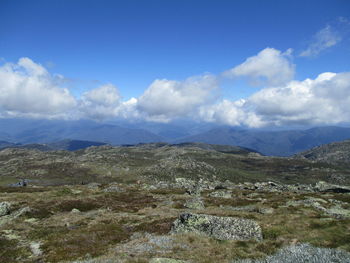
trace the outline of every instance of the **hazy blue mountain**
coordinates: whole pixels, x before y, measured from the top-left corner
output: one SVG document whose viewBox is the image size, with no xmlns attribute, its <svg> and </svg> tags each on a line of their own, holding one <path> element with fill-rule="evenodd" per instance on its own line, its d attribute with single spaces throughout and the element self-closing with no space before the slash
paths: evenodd
<svg viewBox="0 0 350 263">
<path fill-rule="evenodd" d="M 5 141 L 0 141 L 0 149 L 6 148 L 9 147 L 16 146 L 17 144 Z"/>
<path fill-rule="evenodd" d="M 21 144 L 16 144 L 8 143 L 4 143 L 0 142 L 0 148 L 17 148 L 34 149 L 42 151 L 64 150 L 73 151 L 87 148 L 93 146 L 98 146 L 105 145 L 105 143 L 89 141 L 75 140 L 66 139 L 66 140 L 59 141 L 51 143 L 39 144 L 41 143 Z"/>
<path fill-rule="evenodd" d="M 44 143 L 60 141 L 66 139 L 79 140 L 94 141 L 112 144 L 114 145 L 143 143 L 163 141 L 163 137 L 157 135 L 143 129 L 132 129 L 110 124 L 105 124 L 84 120 L 74 121 L 44 120 L 11 119 L 0 119 L 0 140 L 2 140 L 24 144 L 35 143 Z"/>
<path fill-rule="evenodd" d="M 350 128 L 334 127 L 320 127 L 304 130 L 276 131 L 245 130 L 230 128 L 219 128 L 210 130 L 210 131 L 176 140 L 176 142 L 200 142 L 214 144 L 234 145 L 253 149 L 265 155 L 289 156 L 316 146 L 337 141 L 345 140 L 350 138 Z"/>
<path fill-rule="evenodd" d="M 350 139 L 350 128 L 338 127 L 325 127 L 313 128 L 305 130 L 266 130 L 235 128 L 224 126 L 219 127 L 213 124 L 197 123 L 182 121 L 167 123 L 161 123 L 141 122 L 133 123 L 125 121 L 102 123 L 86 120 L 71 121 L 51 120 L 9 119 L 0 119 L 0 140 L 12 143 L 31 144 L 46 144 L 61 141 L 65 139 L 106 143 L 113 145 L 119 145 L 158 142 L 178 143 L 189 142 L 199 142 L 211 144 L 231 145 L 245 147 L 249 149 L 253 149 L 265 155 L 288 156 L 323 144 Z"/>
<path fill-rule="evenodd" d="M 146 130 L 150 132 L 159 136 L 163 137 L 165 141 L 172 141 L 172 140 L 201 133 L 208 131 L 214 128 L 218 127 L 218 125 L 210 123 L 199 123 L 191 121 L 185 120 L 180 120 L 167 123 L 143 122 L 131 122 L 123 121 L 113 122 L 110 124 L 116 125 L 127 128 L 136 129 L 141 129 Z"/>
</svg>

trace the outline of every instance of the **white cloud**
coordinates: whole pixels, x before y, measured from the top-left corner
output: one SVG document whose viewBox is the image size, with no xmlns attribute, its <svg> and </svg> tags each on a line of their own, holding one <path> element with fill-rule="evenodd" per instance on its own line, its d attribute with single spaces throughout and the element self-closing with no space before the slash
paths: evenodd
<svg viewBox="0 0 350 263">
<path fill-rule="evenodd" d="M 220 102 L 216 104 L 212 105 L 207 105 L 200 108 L 199 115 L 200 118 L 205 121 L 219 123 L 234 126 L 238 126 L 245 125 L 251 127 L 260 127 L 264 125 L 263 121 L 254 112 L 249 110 L 246 106 L 247 102 L 243 99 L 236 101 L 230 101 L 225 99 Z"/>
<path fill-rule="evenodd" d="M 154 81 L 139 98 L 132 98 L 124 102 L 116 86 L 110 84 L 106 84 L 82 94 L 79 99 L 72 96 L 68 89 L 64 88 L 65 78 L 60 75 L 52 75 L 42 66 L 27 58 L 22 58 L 16 64 L 6 63 L 0 66 L 0 117 L 71 118 L 87 118 L 98 120 L 117 118 L 132 120 L 142 120 L 160 122 L 166 122 L 179 118 L 188 118 L 236 126 L 259 127 L 273 125 L 290 125 L 301 124 L 314 125 L 333 124 L 350 121 L 350 72 L 340 73 L 325 72 L 314 79 L 296 80 L 286 82 L 294 73 L 294 67 L 288 59 L 288 52 L 283 53 L 274 49 L 265 49 L 256 56 L 250 58 L 245 62 L 226 73 L 230 75 L 244 75 L 255 78 L 265 77 L 269 85 L 247 98 L 234 101 L 223 99 L 217 103 L 219 88 L 217 77 L 209 74 L 189 78 L 183 81 L 179 81 L 163 79 Z M 283 77 L 276 75 L 277 80 L 272 80 L 278 70 L 267 66 L 274 61 L 279 65 L 280 72 L 285 73 Z"/>
<path fill-rule="evenodd" d="M 114 85 L 110 84 L 106 84 L 97 88 L 84 93 L 83 94 L 80 100 L 79 110 L 83 116 L 91 119 L 100 120 L 117 116 L 119 108 L 121 104 L 121 97 L 118 90 Z"/>
<path fill-rule="evenodd" d="M 339 43 L 342 39 L 340 32 L 339 32 L 333 27 L 329 25 L 327 25 L 327 26 L 323 28 L 313 36 L 313 38 L 309 46 L 304 50 L 300 53 L 300 56 L 307 57 L 314 57 L 318 55 L 323 51 Z"/>
<path fill-rule="evenodd" d="M 17 64 L 6 63 L 0 67 L 0 116 L 23 117 L 44 117 L 46 118 L 65 117 L 67 113 L 71 109 L 76 105 L 76 100 L 70 93 L 68 89 L 59 87 L 60 78 L 52 75 L 43 67 L 39 64 L 37 64 L 28 58 L 20 58 Z"/>
<path fill-rule="evenodd" d="M 310 125 L 334 124 L 344 122 L 350 122 L 350 72 L 344 73 L 332 73 L 328 72 L 319 75 L 316 79 L 307 79 L 303 81 L 292 81 L 285 86 L 279 87 L 265 88 L 257 92 L 245 100 L 231 102 L 225 100 L 218 104 L 202 108 L 201 115 L 202 119 L 208 121 L 224 123 L 230 125 L 244 125 L 252 127 L 258 127 L 270 125 L 301 125 L 305 124 Z"/>
<path fill-rule="evenodd" d="M 270 86 L 277 86 L 282 85 L 288 82 L 293 79 L 295 72 L 294 66 L 290 60 L 292 50 L 290 49 L 283 53 L 280 51 L 273 48 L 266 48 L 261 51 L 255 56 L 249 57 L 246 61 L 239 65 L 223 73 L 224 77 L 236 78 L 242 76 L 248 77 L 253 84 L 257 85 L 266 84 Z"/>
<path fill-rule="evenodd" d="M 191 77 L 183 81 L 177 81 L 164 79 L 160 80 L 155 80 L 138 100 L 138 110 L 148 115 L 149 120 L 156 120 L 165 122 L 173 118 L 190 116 L 199 106 L 213 101 L 216 97 L 216 93 L 218 89 L 218 83 L 216 77 L 212 75 L 207 74 L 201 76 Z"/>
</svg>

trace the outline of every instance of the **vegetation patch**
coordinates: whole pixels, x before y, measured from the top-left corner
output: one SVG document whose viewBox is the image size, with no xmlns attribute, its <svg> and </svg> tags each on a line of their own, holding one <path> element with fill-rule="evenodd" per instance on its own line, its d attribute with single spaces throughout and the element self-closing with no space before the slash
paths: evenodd
<svg viewBox="0 0 350 263">
<path fill-rule="evenodd" d="M 25 259 L 29 256 L 29 252 L 26 248 L 19 246 L 19 242 L 16 240 L 10 240 L 4 237 L 0 236 L 0 261 L 5 263 L 6 262 L 29 262 Z"/>
<path fill-rule="evenodd" d="M 101 255 L 106 252 L 111 245 L 116 244 L 129 238 L 130 236 L 130 231 L 122 225 L 115 223 L 101 223 L 100 224 L 75 226 L 74 228 L 60 227 L 44 227 L 31 233 L 31 238 L 43 240 L 42 248 L 44 252 L 44 257 L 47 262 L 57 262 L 65 260 L 72 260 L 84 257 L 90 255 L 94 257 Z"/>
</svg>

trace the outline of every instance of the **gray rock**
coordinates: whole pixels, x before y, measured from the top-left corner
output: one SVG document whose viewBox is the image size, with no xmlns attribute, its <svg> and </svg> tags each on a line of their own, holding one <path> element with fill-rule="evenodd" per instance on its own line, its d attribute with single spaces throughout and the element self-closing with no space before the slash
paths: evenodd
<svg viewBox="0 0 350 263">
<path fill-rule="evenodd" d="M 102 191 L 106 192 L 124 192 L 124 189 L 123 189 L 116 185 L 111 185 L 109 186 Z"/>
<path fill-rule="evenodd" d="M 71 213 L 73 213 L 77 214 L 81 212 L 79 209 L 73 208 L 71 211 Z"/>
<path fill-rule="evenodd" d="M 328 192 L 345 193 L 349 193 L 350 191 L 350 187 L 337 185 L 326 183 L 328 182 L 321 181 L 317 183 L 316 183 L 314 187 L 314 189 L 317 191 L 324 192 Z"/>
<path fill-rule="evenodd" d="M 149 263 L 186 263 L 186 261 L 174 259 L 168 258 L 154 258 L 150 260 Z"/>
<path fill-rule="evenodd" d="M 33 255 L 37 257 L 42 255 L 43 251 L 42 253 L 41 247 L 40 249 L 41 244 L 40 242 L 36 242 L 32 241 L 34 242 L 30 242 L 30 249 L 33 254 Z"/>
<path fill-rule="evenodd" d="M 237 218 L 229 217 L 223 217 L 207 215 L 196 214 L 188 213 L 182 213 L 179 217 L 173 224 L 172 228 L 171 233 L 180 233 L 193 232 L 199 234 L 201 234 L 221 240 L 248 240 L 253 239 L 258 240 L 262 240 L 262 232 L 260 227 L 255 221 L 248 219 Z"/>
<path fill-rule="evenodd" d="M 185 202 L 184 207 L 192 209 L 203 209 L 205 208 L 203 200 L 199 197 L 195 197 L 190 199 Z"/>
<path fill-rule="evenodd" d="M 231 191 L 225 190 L 219 190 L 217 191 L 211 192 L 209 195 L 209 196 L 214 197 L 224 198 L 228 199 L 232 198 L 232 194 Z"/>
<path fill-rule="evenodd" d="M 102 185 L 99 183 L 93 182 L 86 185 L 86 187 L 90 189 L 100 189 L 98 188 Z"/>
<path fill-rule="evenodd" d="M 345 208 L 341 206 L 348 205 L 346 204 L 348 203 L 340 202 L 335 200 L 331 202 L 331 203 L 335 204 L 333 206 L 326 208 L 322 205 L 329 203 L 326 200 L 319 198 L 308 197 L 307 199 L 296 201 L 289 201 L 285 204 L 288 206 L 297 206 L 302 205 L 316 209 L 322 212 L 338 219 L 350 218 L 350 209 L 349 209 L 345 206 Z"/>
<path fill-rule="evenodd" d="M 11 206 L 9 202 L 1 202 L 0 205 L 0 216 L 4 216 L 10 214 L 11 208 Z"/>
<path fill-rule="evenodd" d="M 319 248 L 312 246 L 308 244 L 298 244 L 298 245 L 286 247 L 280 250 L 275 254 L 264 259 L 260 259 L 256 260 L 249 259 L 236 261 L 232 261 L 232 263 L 287 263 L 350 263 L 350 253 L 341 250 L 325 248 Z"/>
</svg>

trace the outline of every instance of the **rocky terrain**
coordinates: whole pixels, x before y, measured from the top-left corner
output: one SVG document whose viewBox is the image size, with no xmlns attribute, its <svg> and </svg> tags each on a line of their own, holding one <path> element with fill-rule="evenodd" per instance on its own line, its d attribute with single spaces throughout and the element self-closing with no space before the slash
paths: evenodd
<svg viewBox="0 0 350 263">
<path fill-rule="evenodd" d="M 251 150 L 239 147 L 189 143 L 172 145 L 164 143 L 156 143 L 152 144 L 142 144 L 134 146 L 115 147 L 109 146 L 92 147 L 72 152 L 64 151 L 53 151 L 45 152 L 33 149 L 9 148 L 0 151 L 0 184 L 5 185 L 9 183 L 15 183 L 24 178 L 36 185 L 85 184 L 91 182 L 107 183 L 112 182 L 149 182 L 154 184 L 160 181 L 173 181 L 179 177 L 195 180 L 204 179 L 210 181 L 251 182 L 275 181 L 290 184 L 300 183 L 309 184 L 324 181 L 341 184 L 350 184 L 350 169 L 331 163 L 321 163 L 308 160 L 304 158 L 289 158 L 267 157 Z"/>
<path fill-rule="evenodd" d="M 0 262 L 67 262 L 71 263 L 148 262 L 154 263 L 159 262 L 228 262 L 232 263 L 255 262 L 350 262 L 350 172 L 348 168 L 332 162 L 317 162 L 302 158 L 279 158 L 265 157 L 254 151 L 237 147 L 200 144 L 188 144 L 172 145 L 163 143 L 123 147 L 100 146 L 72 152 L 66 151 L 43 152 L 30 149 L 5 149 L 0 152 Z"/>
<path fill-rule="evenodd" d="M 298 158 L 304 158 L 312 161 L 321 162 L 331 163 L 339 165 L 350 166 L 350 140 L 345 140 L 347 141 L 336 142 L 328 144 L 323 145 L 298 154 L 295 156 Z"/>
</svg>

